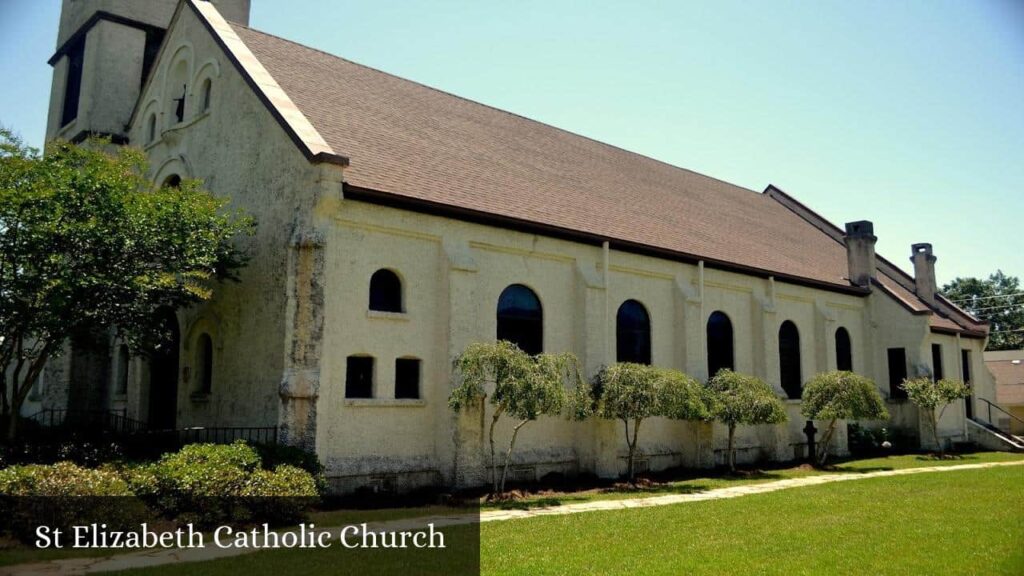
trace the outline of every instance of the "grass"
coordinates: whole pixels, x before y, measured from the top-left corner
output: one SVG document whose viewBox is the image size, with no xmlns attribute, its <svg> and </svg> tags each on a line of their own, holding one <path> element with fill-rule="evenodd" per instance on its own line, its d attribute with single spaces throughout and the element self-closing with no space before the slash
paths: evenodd
<svg viewBox="0 0 1024 576">
<path fill-rule="evenodd" d="M 485 524 L 482 529 L 482 565 L 484 574 L 924 574 L 1024 574 L 1024 468 L 1013 467 L 948 473 L 865 479 L 743 497 L 655 508 L 544 517 Z"/>
<path fill-rule="evenodd" d="M 1024 460 L 1024 455 L 999 452 L 980 452 L 960 455 L 941 460 L 927 455 L 904 455 L 839 462 L 826 471 L 805 466 L 749 471 L 743 471 L 735 475 L 728 474 L 708 475 L 678 479 L 668 479 L 634 487 L 625 486 L 621 484 L 599 486 L 574 490 L 558 489 L 539 489 L 512 500 L 481 503 L 482 509 L 527 509 L 601 500 L 612 500 L 672 494 L 691 494 L 716 489 L 825 474 L 847 473 L 851 474 L 901 469 Z"/>
<path fill-rule="evenodd" d="M 609 575 L 708 574 L 1021 574 L 1024 567 L 1024 467 L 1013 467 L 866 479 L 856 482 L 841 482 L 742 497 L 652 508 L 541 517 L 482 524 L 479 534 L 481 573 L 498 575 L 595 574 Z M 278 550 L 180 566 L 163 566 L 120 573 L 144 576 L 158 576 L 186 573 L 197 576 L 284 574 L 300 570 L 308 576 L 341 573 L 410 573 L 414 567 L 426 573 L 471 573 L 476 569 L 469 555 L 454 566 L 438 567 L 430 551 L 351 551 L 335 547 L 324 550 Z M 472 549 L 475 528 L 459 527 L 451 531 L 465 538 L 460 544 Z"/>
</svg>

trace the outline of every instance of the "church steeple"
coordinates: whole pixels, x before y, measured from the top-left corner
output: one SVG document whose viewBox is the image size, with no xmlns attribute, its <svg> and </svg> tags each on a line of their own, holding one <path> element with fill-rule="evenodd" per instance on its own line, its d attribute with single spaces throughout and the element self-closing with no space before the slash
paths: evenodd
<svg viewBox="0 0 1024 576">
<path fill-rule="evenodd" d="M 63 0 L 56 52 L 49 62 L 54 68 L 46 138 L 80 139 L 90 134 L 109 135 L 116 144 L 127 140 L 126 128 L 144 82 L 179 2 L 175 0 Z M 214 4 L 226 19 L 248 24 L 250 0 L 214 0 Z"/>
</svg>

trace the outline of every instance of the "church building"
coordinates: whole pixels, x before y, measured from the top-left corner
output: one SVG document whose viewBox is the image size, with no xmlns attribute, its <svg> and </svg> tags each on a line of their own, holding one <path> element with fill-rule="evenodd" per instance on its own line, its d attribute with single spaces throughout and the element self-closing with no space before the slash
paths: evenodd
<svg viewBox="0 0 1024 576">
<path fill-rule="evenodd" d="M 251 259 L 237 283 L 218 284 L 213 300 L 167 317 L 175 343 L 153 356 L 132 355 L 116 338 L 87 349 L 74 346 L 51 363 L 25 411 L 72 408 L 115 411 L 157 430 L 201 427 L 274 428 L 277 441 L 316 451 L 334 491 L 475 485 L 485 482 L 486 413 L 454 413 L 446 403 L 453 385 L 452 360 L 471 343 L 507 339 L 529 352 L 574 352 L 590 378 L 604 365 L 625 360 L 675 368 L 703 380 L 723 366 L 763 378 L 785 401 L 789 423 L 741 429 L 737 442 L 740 462 L 793 460 L 807 449 L 799 403 L 803 383 L 820 371 L 852 370 L 875 380 L 891 414 L 888 430 L 927 444 L 929 429 L 897 384 L 909 376 L 960 377 L 972 384 L 972 397 L 945 410 L 939 430 L 943 442 L 986 442 L 984 429 L 972 423 L 973 407 L 995 395 L 982 355 L 989 328 L 938 294 L 931 244 L 909 246 L 913 277 L 876 253 L 874 229 L 867 219 L 837 227 L 776 186 L 753 191 L 394 76 L 248 27 L 250 0 L 63 0 L 46 138 L 80 141 L 95 133 L 146 151 L 155 186 L 193 178 L 257 219 L 256 235 L 239 240 Z M 531 481 L 552 473 L 615 476 L 626 468 L 622 427 L 612 422 L 544 418 L 522 429 L 514 456 L 513 479 Z M 652 419 L 640 440 L 641 470 L 722 464 L 727 434 L 718 425 Z M 834 448 L 846 450 L 844 426 Z"/>
</svg>

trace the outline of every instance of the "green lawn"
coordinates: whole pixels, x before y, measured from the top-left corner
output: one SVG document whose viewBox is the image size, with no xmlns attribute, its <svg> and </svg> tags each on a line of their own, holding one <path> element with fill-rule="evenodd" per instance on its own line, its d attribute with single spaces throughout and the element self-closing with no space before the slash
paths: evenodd
<svg viewBox="0 0 1024 576">
<path fill-rule="evenodd" d="M 814 486 L 759 495 L 654 508 L 545 517 L 486 524 L 482 530 L 482 561 L 485 574 L 966 574 L 1024 574 L 1024 467 L 992 469 L 869 479 Z"/>
<path fill-rule="evenodd" d="M 542 517 L 482 524 L 480 560 L 484 574 L 673 574 L 1022 574 L 1024 565 L 1024 467 L 1001 468 L 869 479 L 800 488 L 744 497 L 651 508 Z M 166 566 L 122 573 L 150 576 L 180 574 L 204 576 L 302 573 L 309 576 L 344 573 L 411 574 L 410 567 L 426 567 L 436 558 L 423 551 L 386 552 L 375 554 L 333 548 L 326 550 L 279 550 L 181 566 Z M 455 569 L 439 568 L 434 573 L 460 574 L 473 568 L 469 561 Z M 452 533 L 468 539 L 475 535 L 473 529 L 463 526 Z"/>
</svg>

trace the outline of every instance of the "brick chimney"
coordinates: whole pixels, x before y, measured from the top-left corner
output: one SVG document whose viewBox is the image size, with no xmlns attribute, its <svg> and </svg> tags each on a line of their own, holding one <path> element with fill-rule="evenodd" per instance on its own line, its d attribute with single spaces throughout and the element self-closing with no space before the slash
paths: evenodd
<svg viewBox="0 0 1024 576">
<path fill-rule="evenodd" d="M 863 287 L 870 287 L 870 281 L 876 276 L 876 268 L 875 245 L 877 238 L 873 233 L 873 224 L 869 220 L 846 223 L 844 241 L 847 249 L 849 276 L 850 281 L 855 285 Z"/>
<path fill-rule="evenodd" d="M 914 265 L 914 275 L 917 295 L 928 304 L 934 305 L 937 288 L 934 265 L 937 258 L 933 254 L 931 243 L 918 243 L 912 245 L 912 252 L 911 261 Z"/>
</svg>

